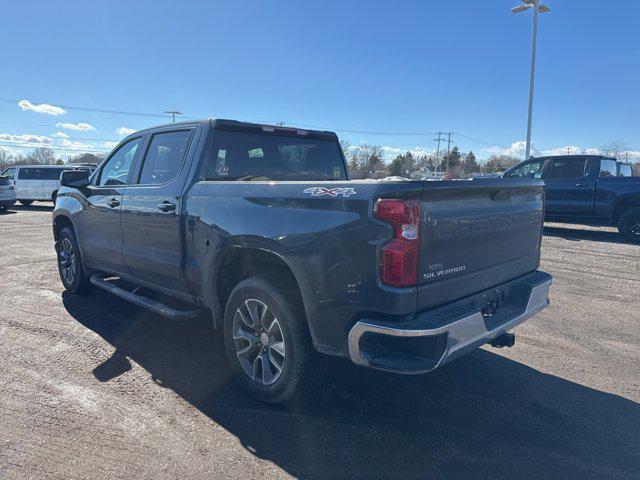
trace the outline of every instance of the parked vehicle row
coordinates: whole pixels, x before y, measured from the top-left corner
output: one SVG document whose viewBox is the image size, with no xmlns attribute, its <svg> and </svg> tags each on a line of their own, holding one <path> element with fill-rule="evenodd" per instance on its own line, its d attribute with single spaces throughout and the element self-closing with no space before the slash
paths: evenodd
<svg viewBox="0 0 640 480">
<path fill-rule="evenodd" d="M 64 171 L 53 216 L 53 230 L 61 280 L 65 289 L 76 294 L 95 286 L 177 321 L 210 311 L 214 326 L 223 328 L 228 358 L 239 383 L 253 396 L 268 402 L 286 402 L 321 378 L 325 355 L 345 356 L 359 365 L 401 373 L 426 373 L 489 342 L 496 347 L 512 346 L 515 338 L 508 331 L 547 307 L 551 276 L 538 270 L 544 206 L 543 181 L 529 178 L 483 179 L 468 181 L 351 181 L 336 133 L 237 122 L 218 119 L 167 125 L 138 132 L 123 140 L 90 178 L 86 170 Z M 181 306 L 160 303 L 152 290 L 185 303 Z"/>
<path fill-rule="evenodd" d="M 615 226 L 626 239 L 635 242 L 640 242 L 640 177 L 631 176 L 631 164 L 618 162 L 613 158 L 590 155 L 570 155 L 532 158 L 513 167 L 503 174 L 504 179 L 516 179 L 527 178 L 545 181 L 545 220 L 578 224 Z"/>
<path fill-rule="evenodd" d="M 29 205 L 36 201 L 49 201 L 54 203 L 60 186 L 60 176 L 64 170 L 85 170 L 90 173 L 96 170 L 96 165 L 92 164 L 67 164 L 63 165 L 26 165 L 12 166 L 5 169 L 1 175 L 9 179 L 15 188 L 15 197 L 17 201 L 24 205 Z"/>
</svg>

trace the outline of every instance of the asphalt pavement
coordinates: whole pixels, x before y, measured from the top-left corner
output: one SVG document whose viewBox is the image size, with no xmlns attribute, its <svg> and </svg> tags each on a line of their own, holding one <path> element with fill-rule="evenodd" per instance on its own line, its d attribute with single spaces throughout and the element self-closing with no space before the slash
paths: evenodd
<svg viewBox="0 0 640 480">
<path fill-rule="evenodd" d="M 640 245 L 625 244 L 613 229 L 550 224 L 544 230 L 541 268 L 554 276 L 550 308 L 516 329 L 516 347 L 509 349 L 483 348 L 428 375 L 400 376 L 359 368 L 342 359 L 332 362 L 332 372 L 319 393 L 287 408 L 266 406 L 249 398 L 234 381 L 225 358 L 223 341 L 206 317 L 192 322 L 171 322 L 98 290 L 84 296 L 64 294 L 57 272 L 50 221 L 51 207 L 43 203 L 0 214 L 0 479 L 134 479 L 301 478 L 305 479 L 358 478 L 639 479 L 640 469 Z"/>
</svg>

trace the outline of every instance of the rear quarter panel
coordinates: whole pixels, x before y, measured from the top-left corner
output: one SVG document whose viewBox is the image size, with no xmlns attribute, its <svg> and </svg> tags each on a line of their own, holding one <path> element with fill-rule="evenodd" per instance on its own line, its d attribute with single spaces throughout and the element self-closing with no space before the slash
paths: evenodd
<svg viewBox="0 0 640 480">
<path fill-rule="evenodd" d="M 416 289 L 392 289 L 379 285 L 377 264 L 378 248 L 391 236 L 391 227 L 372 218 L 373 198 L 378 195 L 419 197 L 423 186 L 416 182 L 396 183 L 388 182 L 216 182 L 203 181 L 195 184 L 186 196 L 185 205 L 188 227 L 186 231 L 187 277 L 193 288 L 205 299 L 215 290 L 217 266 L 232 248 L 254 248 L 274 253 L 284 260 L 294 273 L 300 286 L 315 346 L 324 351 L 345 351 L 346 332 L 360 314 L 370 311 L 372 315 L 404 315 L 415 312 L 417 299 Z M 314 186 L 329 188 L 353 188 L 354 193 L 347 197 L 313 196 L 303 191 Z M 207 249 L 202 247 L 205 238 L 211 243 Z"/>
</svg>

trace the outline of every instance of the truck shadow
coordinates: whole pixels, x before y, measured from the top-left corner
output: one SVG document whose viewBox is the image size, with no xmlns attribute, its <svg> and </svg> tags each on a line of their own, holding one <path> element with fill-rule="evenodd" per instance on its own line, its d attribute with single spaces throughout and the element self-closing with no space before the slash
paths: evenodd
<svg viewBox="0 0 640 480">
<path fill-rule="evenodd" d="M 251 454 L 270 461 L 296 477 L 311 479 L 344 478 L 631 478 L 638 475 L 640 464 L 638 433 L 640 429 L 640 405 L 619 396 L 604 393 L 534 369 L 481 349 L 431 374 L 419 376 L 398 376 L 359 368 L 342 359 L 333 361 L 332 372 L 320 392 L 286 408 L 264 405 L 248 397 L 233 379 L 225 357 L 222 336 L 212 331 L 210 318 L 182 323 L 166 320 L 98 290 L 86 297 L 63 294 L 63 302 L 70 315 L 116 348 L 112 357 L 92 370 L 101 382 L 111 381 L 131 368 L 130 359 L 142 366 L 160 386 L 170 389 L 234 435 Z"/>
<path fill-rule="evenodd" d="M 635 244 L 627 240 L 616 231 L 611 231 L 591 229 L 584 229 L 566 228 L 554 226 L 547 226 L 545 225 L 543 229 L 543 235 L 551 237 L 562 238 L 567 240 L 578 241 L 584 240 L 598 242 L 625 244 L 635 245 Z"/>
</svg>

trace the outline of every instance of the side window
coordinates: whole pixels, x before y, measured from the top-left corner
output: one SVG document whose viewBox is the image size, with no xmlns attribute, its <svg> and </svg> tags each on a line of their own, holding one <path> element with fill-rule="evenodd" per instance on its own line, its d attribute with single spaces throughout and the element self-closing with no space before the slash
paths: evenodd
<svg viewBox="0 0 640 480">
<path fill-rule="evenodd" d="M 37 168 L 21 168 L 18 172 L 18 179 L 23 180 L 38 180 L 42 179 L 41 176 L 41 169 Z"/>
<path fill-rule="evenodd" d="M 542 168 L 544 163 L 543 159 L 538 161 L 529 162 L 517 167 L 509 173 L 509 178 L 521 178 L 542 179 Z"/>
<path fill-rule="evenodd" d="M 575 179 L 583 177 L 588 173 L 586 169 L 588 164 L 587 160 L 583 158 L 559 158 L 557 159 L 550 159 L 545 178 L 550 179 Z"/>
<path fill-rule="evenodd" d="M 45 168 L 47 169 L 42 169 L 42 179 L 44 180 L 59 181 L 61 175 L 64 168 Z"/>
<path fill-rule="evenodd" d="M 2 172 L 2 176 L 4 176 L 11 180 L 14 180 L 15 176 L 15 169 L 13 168 L 8 168 Z"/>
<path fill-rule="evenodd" d="M 103 167 L 97 180 L 96 184 L 99 186 L 122 185 L 126 184 L 130 168 L 141 139 L 137 138 L 126 143 L 117 150 Z"/>
<path fill-rule="evenodd" d="M 628 164 L 619 164 L 618 169 L 618 176 L 621 177 L 629 177 L 633 176 L 633 172 L 632 165 Z"/>
<path fill-rule="evenodd" d="M 183 130 L 154 134 L 144 159 L 142 169 L 138 183 L 143 185 L 148 184 L 163 184 L 175 178 L 179 173 L 183 164 L 190 139 L 192 134 L 192 130 Z"/>
<path fill-rule="evenodd" d="M 599 177 L 615 177 L 617 174 L 617 164 L 615 160 L 607 159 L 600 159 L 600 168 Z"/>
</svg>

